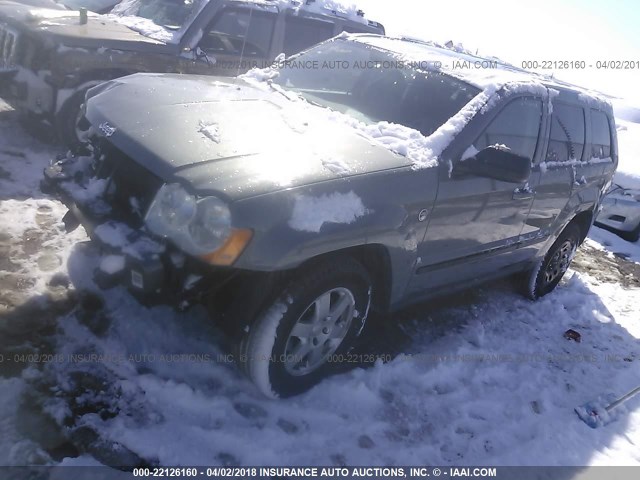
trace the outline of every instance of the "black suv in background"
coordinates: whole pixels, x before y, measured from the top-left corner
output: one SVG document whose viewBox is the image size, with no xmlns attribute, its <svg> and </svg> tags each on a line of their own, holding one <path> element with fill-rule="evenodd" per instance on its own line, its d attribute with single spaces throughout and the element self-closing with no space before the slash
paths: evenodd
<svg viewBox="0 0 640 480">
<path fill-rule="evenodd" d="M 85 135 L 78 122 L 86 91 L 101 82 L 138 72 L 165 72 L 231 76 L 241 74 L 255 66 L 264 67 L 282 53 L 291 55 L 345 31 L 351 33 L 385 33 L 382 24 L 365 19 L 363 11 L 343 12 L 326 9 L 323 2 L 293 0 L 287 5 L 279 1 L 225 0 L 196 0 L 189 2 L 170 0 L 139 0 L 137 11 L 125 10 L 126 16 L 90 14 L 84 24 L 78 12 L 40 9 L 6 0 L 0 0 L 0 96 L 17 109 L 46 121 L 54 126 L 60 140 L 72 147 Z"/>
</svg>

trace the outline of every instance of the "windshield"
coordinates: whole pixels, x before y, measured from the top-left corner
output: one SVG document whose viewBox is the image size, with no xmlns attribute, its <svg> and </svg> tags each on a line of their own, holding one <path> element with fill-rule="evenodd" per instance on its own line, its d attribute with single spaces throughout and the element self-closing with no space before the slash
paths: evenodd
<svg viewBox="0 0 640 480">
<path fill-rule="evenodd" d="M 383 121 L 400 124 L 418 130 L 425 136 L 429 136 L 479 93 L 480 89 L 442 73 L 424 68 L 426 62 L 411 62 L 399 60 L 393 53 L 375 48 L 362 43 L 337 39 L 317 46 L 297 56 L 292 57 L 279 66 L 279 76 L 273 81 L 284 88 L 297 92 L 311 102 L 340 111 L 368 124 Z"/>
<path fill-rule="evenodd" d="M 94 12 L 99 13 L 105 12 L 111 9 L 119 1 L 115 0 L 58 0 L 61 4 L 72 10 L 77 10 L 82 7 L 86 8 L 90 11 Z"/>
<path fill-rule="evenodd" d="M 151 20 L 156 24 L 163 27 L 174 30 L 180 29 L 197 9 L 196 7 L 201 3 L 201 0 L 138 0 L 136 15 Z"/>
</svg>

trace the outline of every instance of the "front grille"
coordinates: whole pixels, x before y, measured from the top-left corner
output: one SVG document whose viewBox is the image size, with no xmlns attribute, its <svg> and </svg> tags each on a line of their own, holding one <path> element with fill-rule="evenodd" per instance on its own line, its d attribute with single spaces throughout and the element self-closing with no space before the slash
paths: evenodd
<svg viewBox="0 0 640 480">
<path fill-rule="evenodd" d="M 109 183 L 107 189 L 107 200 L 119 218 L 136 227 L 142 225 L 144 217 L 163 181 L 155 175 L 118 149 L 112 145 L 105 142 L 99 149 L 99 155 L 102 159 L 98 168 L 99 176 L 109 178 Z"/>
<path fill-rule="evenodd" d="M 4 24 L 0 24 L 0 70 L 5 69 L 10 69 L 14 67 L 17 48 L 17 42 L 18 34 L 14 31 Z"/>
</svg>

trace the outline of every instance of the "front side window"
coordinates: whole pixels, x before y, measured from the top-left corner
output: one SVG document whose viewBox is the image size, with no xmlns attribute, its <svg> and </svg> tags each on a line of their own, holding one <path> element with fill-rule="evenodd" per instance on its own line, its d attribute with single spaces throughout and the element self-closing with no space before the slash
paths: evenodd
<svg viewBox="0 0 640 480">
<path fill-rule="evenodd" d="M 314 45 L 333 37 L 334 23 L 327 22 L 293 16 L 288 16 L 286 20 L 285 28 L 284 47 L 283 45 L 284 53 L 288 56 L 300 52 Z"/>
<path fill-rule="evenodd" d="M 274 14 L 254 11 L 249 9 L 226 9 L 213 20 L 202 39 L 199 46 L 202 50 L 211 55 L 220 54 L 266 58 L 270 49 L 276 18 Z"/>
<path fill-rule="evenodd" d="M 478 88 L 440 72 L 416 69 L 399 62 L 393 53 L 351 41 L 338 39 L 314 47 L 300 55 L 290 58 L 279 70 L 279 77 L 274 81 L 284 88 L 297 92 L 311 102 L 348 114 L 361 121 L 369 124 L 385 121 L 410 127 L 428 136 L 447 121 L 480 92 Z"/>
<path fill-rule="evenodd" d="M 579 107 L 558 103 L 554 103 L 551 118 L 551 128 L 549 146 L 547 150 L 546 161 L 551 162 L 565 162 L 573 160 L 581 160 L 583 155 L 585 139 L 585 123 L 584 110 Z"/>
<path fill-rule="evenodd" d="M 523 97 L 512 101 L 500 111 L 485 130 L 474 143 L 475 150 L 480 151 L 488 147 L 494 146 L 501 149 L 506 149 L 515 154 L 533 160 L 537 145 L 542 113 L 542 100 L 530 97 Z"/>
<path fill-rule="evenodd" d="M 607 116 L 603 112 L 595 110 L 591 110 L 592 147 L 592 158 L 611 158 L 611 132 Z"/>
</svg>

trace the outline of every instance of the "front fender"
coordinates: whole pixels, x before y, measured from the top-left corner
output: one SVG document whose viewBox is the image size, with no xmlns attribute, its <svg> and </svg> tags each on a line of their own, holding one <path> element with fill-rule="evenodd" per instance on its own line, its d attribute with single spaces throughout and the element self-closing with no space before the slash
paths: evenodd
<svg viewBox="0 0 640 480">
<path fill-rule="evenodd" d="M 409 169 L 397 169 L 312 185 L 241 200 L 231 206 L 235 227 L 252 229 L 255 235 L 246 250 L 236 263 L 237 268 L 267 271 L 284 270 L 294 268 L 315 257 L 355 247 L 374 244 L 384 246 L 389 253 L 394 287 L 397 280 L 405 285 L 416 259 L 418 243 L 424 236 L 427 222 L 420 221 L 419 211 L 432 208 L 437 191 L 437 171 L 413 171 Z"/>
</svg>

